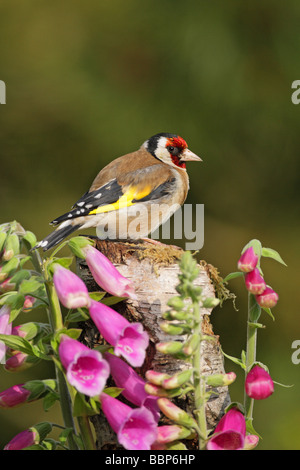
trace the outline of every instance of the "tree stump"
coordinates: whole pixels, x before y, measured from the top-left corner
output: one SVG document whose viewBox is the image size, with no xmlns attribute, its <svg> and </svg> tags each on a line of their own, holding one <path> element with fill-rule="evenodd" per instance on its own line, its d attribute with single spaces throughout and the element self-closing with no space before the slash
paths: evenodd
<svg viewBox="0 0 300 470">
<path fill-rule="evenodd" d="M 161 244 L 154 244 L 145 241 L 136 243 L 102 240 L 97 240 L 96 246 L 117 268 L 121 274 L 132 281 L 136 291 L 137 300 L 130 299 L 120 302 L 112 307 L 131 322 L 141 322 L 148 333 L 150 338 L 150 342 L 146 355 L 146 359 L 142 367 L 135 370 L 143 377 L 148 369 L 171 374 L 191 367 L 188 363 L 156 351 L 155 344 L 162 341 L 175 340 L 181 340 L 185 337 L 171 337 L 161 330 L 159 324 L 163 321 L 162 314 L 169 309 L 166 302 L 177 293 L 175 289 L 179 282 L 178 275 L 180 271 L 178 261 L 183 252 L 180 248 Z M 222 353 L 220 348 L 219 337 L 214 335 L 209 316 L 212 310 L 201 308 L 203 331 L 206 335 L 213 336 L 214 340 L 205 341 L 201 342 L 202 354 L 201 373 L 209 375 L 217 373 L 224 373 L 224 362 Z M 230 402 L 228 387 L 214 388 L 206 407 L 206 413 L 208 429 L 214 428 L 220 419 Z M 121 448 L 117 442 L 115 434 L 111 429 L 102 413 L 100 415 L 91 417 L 95 430 L 97 441 L 97 448 L 104 450 Z M 83 326 L 81 341 L 91 347 L 101 340 L 100 334 L 90 319 Z M 215 297 L 215 291 L 214 286 L 206 270 L 200 266 L 200 273 L 194 284 L 201 286 L 204 297 Z M 99 291 L 99 287 L 95 282 L 84 260 L 77 259 L 77 272 L 85 283 L 90 291 Z M 176 403 L 183 409 L 189 410 L 191 403 L 186 399 L 175 399 Z M 186 441 L 187 446 L 191 447 L 192 443 Z M 120 394 L 119 398 L 126 402 Z"/>
</svg>

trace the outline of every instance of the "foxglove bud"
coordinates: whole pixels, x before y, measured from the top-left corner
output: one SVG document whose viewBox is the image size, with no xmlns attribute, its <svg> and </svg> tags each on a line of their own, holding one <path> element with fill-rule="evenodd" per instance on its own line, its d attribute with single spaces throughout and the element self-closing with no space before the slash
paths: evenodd
<svg viewBox="0 0 300 470">
<path fill-rule="evenodd" d="M 0 334 L 10 335 L 12 331 L 12 325 L 10 321 L 10 309 L 5 304 L 0 310 Z M 7 347 L 1 340 L 0 343 L 0 363 L 2 362 L 6 352 L 7 348 Z"/>
<path fill-rule="evenodd" d="M 90 299 L 87 288 L 84 283 L 76 274 L 60 265 L 57 262 L 54 266 L 54 271 L 53 280 L 58 297 L 61 302 L 66 308 L 73 309 L 84 307 L 89 307 L 91 299 Z"/>
<path fill-rule="evenodd" d="M 247 395 L 251 398 L 258 400 L 264 399 L 269 397 L 274 391 L 274 384 L 272 379 L 267 371 L 258 365 L 255 365 L 250 371 L 247 375 L 245 382 L 245 388 Z"/>
<path fill-rule="evenodd" d="M 20 385 L 15 385 L 7 389 L 0 393 L 0 408 L 12 408 L 22 404 L 28 401 L 28 397 L 30 396 L 31 392 L 25 388 L 24 388 L 23 384 L 18 384 Z"/>
<path fill-rule="evenodd" d="M 19 245 L 19 239 L 17 235 L 15 234 L 11 234 L 10 236 L 9 234 L 5 242 L 3 255 L 2 257 L 4 261 L 9 261 L 14 256 L 18 254 L 19 254 L 20 250 Z"/>
<path fill-rule="evenodd" d="M 194 432 L 182 426 L 176 425 L 162 425 L 164 426 L 159 426 L 157 429 L 158 433 L 157 436 L 156 443 L 164 444 L 172 442 L 177 440 L 189 438 L 193 433 Z"/>
<path fill-rule="evenodd" d="M 245 282 L 247 290 L 251 293 L 255 295 L 260 294 L 265 290 L 266 286 L 266 284 L 257 267 L 254 270 L 250 272 L 245 275 Z"/>
<path fill-rule="evenodd" d="M 278 295 L 271 287 L 267 286 L 266 288 L 260 295 L 256 295 L 256 300 L 258 304 L 262 307 L 268 308 L 272 308 L 275 307 L 278 301 L 279 297 Z"/>
<path fill-rule="evenodd" d="M 206 298 L 203 302 L 202 306 L 204 307 L 202 308 L 214 308 L 220 304 L 220 300 L 216 298 Z"/>
<path fill-rule="evenodd" d="M 167 417 L 172 420 L 176 423 L 185 427 L 194 429 L 197 428 L 197 424 L 193 418 L 187 413 L 173 403 L 167 398 L 158 398 L 158 405 L 160 409 L 164 414 Z"/>
<path fill-rule="evenodd" d="M 10 278 L 6 278 L 0 285 L 0 293 L 5 293 L 11 291 L 15 290 L 16 284 L 10 280 L 12 280 L 12 277 L 8 277 Z"/>
<path fill-rule="evenodd" d="M 253 271 L 256 266 L 258 261 L 258 257 L 255 253 L 253 248 L 252 246 L 247 249 L 244 252 L 241 256 L 238 262 L 238 269 L 246 273 Z"/>
<path fill-rule="evenodd" d="M 162 385 L 163 381 L 171 377 L 171 376 L 167 374 L 162 372 L 158 372 L 153 370 L 148 370 L 145 375 L 146 379 L 151 383 L 160 386 Z"/>
<path fill-rule="evenodd" d="M 179 372 L 175 374 L 171 377 L 166 379 L 162 381 L 162 387 L 167 390 L 171 390 L 179 387 L 189 381 L 191 377 L 193 372 L 192 369 L 188 369 L 181 372 Z"/>
<path fill-rule="evenodd" d="M 182 350 L 183 345 L 181 342 L 177 341 L 170 341 L 166 342 L 156 343 L 156 350 L 161 353 L 166 354 L 177 354 L 181 352 Z"/>
<path fill-rule="evenodd" d="M 7 277 L 12 275 L 15 272 L 19 265 L 19 259 L 15 257 L 13 257 L 3 265 L 0 268 L 0 282 L 1 282 L 7 278 Z"/>
<path fill-rule="evenodd" d="M 4 367 L 5 370 L 11 372 L 18 372 L 23 371 L 31 367 L 40 361 L 39 357 L 34 356 L 30 356 L 20 351 L 15 351 L 13 355 L 6 360 Z"/>
<path fill-rule="evenodd" d="M 178 396 L 183 391 L 179 388 L 175 388 L 171 390 L 168 390 L 159 386 L 155 385 L 151 383 L 146 383 L 145 386 L 145 392 L 156 397 L 167 397 L 172 398 L 170 397 Z"/>
<path fill-rule="evenodd" d="M 129 297 L 133 299 L 137 299 L 132 282 L 120 274 L 114 265 L 109 261 L 107 257 L 94 247 L 89 245 L 82 248 L 87 264 L 96 283 L 107 292 L 118 297 Z"/>
<path fill-rule="evenodd" d="M 198 347 L 200 342 L 200 338 L 198 334 L 194 334 L 190 336 L 190 337 L 183 346 L 182 351 L 186 356 L 191 356 Z"/>
<path fill-rule="evenodd" d="M 180 335 L 185 334 L 187 333 L 185 325 L 182 326 L 175 323 L 176 324 L 171 323 L 168 321 L 163 321 L 165 322 L 161 322 L 160 325 L 161 330 L 170 335 Z"/>
<path fill-rule="evenodd" d="M 25 298 L 22 310 L 25 312 L 27 312 L 31 311 L 33 307 L 36 300 L 37 299 L 29 295 L 26 295 Z"/>
<path fill-rule="evenodd" d="M 4 450 L 21 450 L 33 445 L 37 444 L 43 440 L 51 430 L 53 426 L 49 423 L 45 422 L 44 423 L 40 423 L 16 435 L 4 448 Z"/>
<path fill-rule="evenodd" d="M 217 387 L 223 386 L 227 386 L 231 384 L 235 381 L 237 375 L 233 372 L 229 372 L 231 373 L 223 374 L 214 374 L 206 377 L 206 384 L 210 386 Z"/>
</svg>

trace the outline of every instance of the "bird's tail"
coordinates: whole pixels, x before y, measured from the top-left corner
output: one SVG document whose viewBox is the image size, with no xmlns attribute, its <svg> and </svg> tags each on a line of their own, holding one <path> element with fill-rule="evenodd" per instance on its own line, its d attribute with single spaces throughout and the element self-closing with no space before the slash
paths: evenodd
<svg viewBox="0 0 300 470">
<path fill-rule="evenodd" d="M 45 251 L 52 248 L 62 241 L 69 235 L 80 227 L 80 225 L 74 225 L 63 223 L 58 227 L 58 228 L 47 236 L 36 245 L 35 248 L 41 248 Z"/>
</svg>

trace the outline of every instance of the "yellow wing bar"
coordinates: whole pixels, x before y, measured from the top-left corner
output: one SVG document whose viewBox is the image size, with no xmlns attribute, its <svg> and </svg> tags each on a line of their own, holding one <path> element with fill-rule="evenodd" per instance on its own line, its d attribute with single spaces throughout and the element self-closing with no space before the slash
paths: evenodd
<svg viewBox="0 0 300 470">
<path fill-rule="evenodd" d="M 91 211 L 88 215 L 92 215 L 111 211 L 115 211 L 123 208 L 131 206 L 135 204 L 134 200 L 138 200 L 143 198 L 147 196 L 151 193 L 152 188 L 149 185 L 142 190 L 140 190 L 135 186 L 130 187 L 115 203 L 105 205 L 97 208 Z"/>
</svg>

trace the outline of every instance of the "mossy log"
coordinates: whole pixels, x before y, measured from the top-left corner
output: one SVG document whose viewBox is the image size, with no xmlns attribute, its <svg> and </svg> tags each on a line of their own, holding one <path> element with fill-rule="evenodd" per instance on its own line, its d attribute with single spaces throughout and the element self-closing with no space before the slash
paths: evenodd
<svg viewBox="0 0 300 470">
<path fill-rule="evenodd" d="M 190 367 L 188 363 L 156 351 L 155 344 L 162 341 L 178 339 L 182 339 L 182 337 L 169 336 L 161 330 L 159 325 L 162 320 L 162 314 L 168 310 L 167 302 L 172 296 L 177 295 L 176 288 L 178 282 L 179 267 L 178 262 L 183 252 L 180 248 L 161 244 L 155 244 L 148 242 L 132 243 L 97 240 L 96 246 L 117 268 L 121 274 L 132 281 L 137 295 L 137 300 L 126 300 L 114 305 L 113 308 L 132 322 L 141 322 L 149 335 L 150 341 L 144 364 L 137 372 L 144 376 L 146 371 L 150 369 L 171 374 Z M 217 373 L 224 373 L 224 362 L 219 341 L 219 337 L 214 335 L 212 326 L 209 317 L 212 310 L 201 308 L 203 331 L 213 339 L 201 342 L 202 352 L 201 373 L 209 375 Z M 230 403 L 228 387 L 219 387 L 214 389 L 206 406 L 206 412 L 208 429 L 214 428 L 224 412 L 225 407 Z M 97 448 L 104 450 L 121 448 L 117 443 L 116 436 L 107 423 L 105 417 L 101 414 L 91 418 L 95 429 L 97 441 Z M 205 297 L 215 297 L 215 289 L 208 272 L 203 266 L 199 265 L 201 270 L 195 284 L 202 287 L 202 292 Z M 81 340 L 91 347 L 103 340 L 91 320 L 84 324 Z M 77 259 L 77 270 L 79 275 L 87 285 L 89 291 L 96 291 L 100 288 L 95 282 L 84 260 Z M 191 405 L 187 399 L 176 399 L 178 405 L 185 409 L 189 409 Z M 186 441 L 187 447 L 193 447 L 192 442 Z"/>
</svg>

